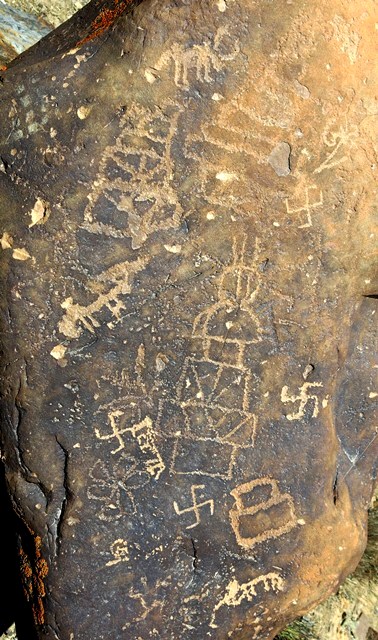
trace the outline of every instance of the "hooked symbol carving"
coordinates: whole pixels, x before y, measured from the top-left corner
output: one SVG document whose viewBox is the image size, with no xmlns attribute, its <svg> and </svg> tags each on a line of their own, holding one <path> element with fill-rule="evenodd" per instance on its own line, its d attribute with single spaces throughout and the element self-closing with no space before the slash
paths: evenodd
<svg viewBox="0 0 378 640">
<path fill-rule="evenodd" d="M 193 513 L 195 516 L 195 522 L 192 524 L 186 527 L 186 529 L 191 529 L 197 526 L 201 521 L 201 514 L 200 509 L 208 505 L 210 510 L 210 514 L 213 515 L 214 513 L 214 503 L 213 498 L 202 502 L 197 502 L 197 497 L 196 492 L 205 488 L 205 485 L 192 485 L 191 489 L 192 505 L 191 507 L 180 509 L 176 501 L 175 500 L 173 504 L 176 514 L 181 515 L 187 513 Z"/>
</svg>

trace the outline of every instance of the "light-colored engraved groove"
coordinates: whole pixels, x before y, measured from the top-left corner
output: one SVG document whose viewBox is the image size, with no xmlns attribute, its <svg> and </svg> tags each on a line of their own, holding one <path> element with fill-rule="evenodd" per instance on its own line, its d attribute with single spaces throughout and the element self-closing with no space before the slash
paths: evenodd
<svg viewBox="0 0 378 640">
<path fill-rule="evenodd" d="M 319 382 L 310 383 L 306 382 L 300 387 L 298 395 L 289 395 L 288 388 L 286 385 L 282 388 L 281 395 L 281 400 L 284 404 L 289 403 L 294 403 L 299 402 L 299 406 L 297 411 L 286 415 L 286 417 L 289 421 L 298 420 L 304 417 L 307 404 L 311 399 L 314 403 L 314 407 L 312 413 L 312 417 L 317 417 L 319 414 L 319 399 L 315 393 L 310 393 L 310 390 L 323 387 L 323 383 Z"/>
<path fill-rule="evenodd" d="M 272 591 L 275 592 L 284 590 L 284 579 L 276 572 L 271 572 L 253 579 L 248 582 L 240 584 L 236 579 L 231 580 L 226 588 L 226 592 L 223 598 L 215 606 L 209 626 L 216 629 L 218 626 L 215 622 L 217 613 L 221 607 L 226 606 L 231 607 L 237 607 L 245 600 L 250 603 L 257 594 L 256 587 L 260 584 L 266 592 Z"/>
<path fill-rule="evenodd" d="M 96 319 L 95 314 L 98 314 L 105 307 L 109 309 L 116 318 L 120 318 L 120 313 L 125 307 L 120 297 L 131 293 L 132 283 L 132 278 L 146 266 L 148 259 L 146 258 L 139 258 L 132 262 L 125 262 L 117 264 L 100 274 L 95 281 L 96 284 L 111 283 L 110 289 L 106 290 L 106 284 L 102 285 L 104 291 L 98 295 L 93 302 L 85 306 L 74 302 L 71 297 L 65 300 L 61 305 L 65 312 L 65 314 L 58 325 L 59 331 L 67 337 L 72 339 L 80 336 L 84 328 L 94 334 L 96 328 L 100 326 L 100 321 Z"/>
<path fill-rule="evenodd" d="M 349 156 L 343 153 L 344 147 L 353 147 L 359 136 L 359 128 L 355 125 L 349 126 L 346 120 L 345 125 L 341 125 L 337 131 L 329 132 L 329 126 L 323 134 L 322 138 L 324 143 L 327 147 L 333 149 L 329 153 L 326 158 L 314 171 L 315 174 L 321 173 L 322 171 L 334 168 L 348 160 Z M 342 154 L 338 154 L 341 150 Z"/>
<path fill-rule="evenodd" d="M 302 213 L 302 212 L 306 214 L 306 221 L 297 228 L 308 228 L 313 226 L 313 223 L 311 214 L 314 209 L 318 208 L 323 206 L 323 192 L 315 185 L 305 186 L 304 194 L 304 198 L 301 198 L 303 203 L 298 206 L 292 205 L 287 197 L 285 200 L 286 210 L 288 214 L 293 214 Z M 312 200 L 310 194 L 311 191 L 315 191 L 315 196 Z"/>
<path fill-rule="evenodd" d="M 279 488 L 277 481 L 267 477 L 252 480 L 239 486 L 230 492 L 235 500 L 235 505 L 230 509 L 229 516 L 231 525 L 236 537 L 237 543 L 244 548 L 251 549 L 256 545 L 268 540 L 277 538 L 287 533 L 297 526 L 297 519 L 295 513 L 294 502 L 289 493 L 282 493 Z M 249 526 L 253 530 L 250 523 L 255 519 L 257 526 L 260 514 L 263 513 L 269 517 L 269 510 L 279 505 L 283 505 L 286 509 L 286 521 L 278 524 L 274 524 L 274 513 L 272 517 L 272 527 L 254 535 L 246 536 L 241 533 L 242 523 L 242 518 L 248 518 Z M 260 500 L 257 492 L 267 486 L 269 494 L 268 498 Z M 245 501 L 251 502 L 250 506 L 244 505 Z M 257 502 L 252 501 L 257 498 Z"/>
<path fill-rule="evenodd" d="M 157 480 L 165 469 L 165 465 L 156 445 L 155 436 L 152 419 L 148 415 L 139 423 L 128 426 L 120 426 L 119 420 L 124 414 L 123 410 L 118 410 L 109 412 L 108 417 L 109 419 L 110 433 L 104 434 L 97 428 L 95 428 L 95 434 L 98 439 L 107 441 L 116 438 L 120 444 L 117 449 L 112 450 L 112 454 L 120 453 L 125 447 L 125 434 L 130 434 L 137 442 L 141 452 L 146 456 L 144 463 L 146 471 Z"/>
<path fill-rule="evenodd" d="M 183 211 L 177 196 L 177 189 L 173 186 L 174 172 L 174 162 L 172 156 L 172 145 L 177 129 L 181 111 L 180 107 L 167 102 L 152 110 L 137 104 L 132 105 L 121 119 L 121 132 L 114 144 L 107 147 L 102 157 L 92 192 L 88 196 L 89 202 L 85 209 L 82 228 L 91 233 L 117 238 L 130 237 L 133 249 L 139 249 L 151 234 L 157 231 L 179 227 Z M 105 222 L 100 219 L 104 201 L 118 213 L 117 222 Z"/>
<path fill-rule="evenodd" d="M 219 110 L 218 116 L 215 123 L 205 123 L 202 127 L 203 136 L 206 143 L 219 147 L 223 151 L 233 154 L 241 154 L 252 157 L 262 163 L 263 157 L 257 144 L 262 143 L 266 145 L 266 151 L 272 147 L 272 138 L 258 129 L 265 122 L 254 110 L 237 97 L 222 104 Z"/>
<path fill-rule="evenodd" d="M 111 471 L 102 459 L 98 459 L 94 465 L 89 471 L 90 483 L 87 490 L 88 499 L 94 502 L 97 508 L 96 514 L 99 519 L 106 522 L 111 522 L 136 513 L 136 505 L 134 497 L 134 492 L 147 484 L 150 480 L 148 473 L 139 469 L 137 461 L 133 457 L 125 455 L 121 455 L 117 462 L 113 465 Z"/>
<path fill-rule="evenodd" d="M 113 559 L 107 562 L 106 565 L 108 567 L 116 565 L 122 562 L 128 562 L 130 559 L 129 551 L 127 542 L 123 539 L 119 538 L 112 543 L 110 547 L 110 552 L 113 557 Z"/>
<path fill-rule="evenodd" d="M 234 43 L 232 50 L 227 53 L 222 49 L 222 42 L 228 34 L 227 26 L 223 26 L 218 28 L 213 38 L 200 44 L 195 44 L 188 47 L 178 43 L 174 43 L 168 50 L 163 52 L 153 68 L 159 71 L 169 68 L 173 65 L 174 69 L 174 83 L 178 87 L 187 91 L 190 87 L 190 79 L 192 73 L 198 82 L 211 83 L 214 81 L 214 72 L 220 72 L 224 67 L 226 62 L 234 60 L 240 51 L 238 43 Z"/>
<path fill-rule="evenodd" d="M 170 472 L 179 475 L 216 477 L 231 480 L 237 454 L 240 450 L 254 447 L 257 428 L 257 418 L 251 409 L 251 399 L 252 375 L 246 357 L 246 348 L 262 341 L 262 329 L 254 306 L 259 290 L 261 274 L 258 270 L 259 242 L 255 242 L 255 253 L 252 261 L 246 261 L 246 236 L 241 242 L 233 241 L 231 263 L 224 267 L 218 281 L 216 301 L 198 314 L 193 323 L 192 339 L 198 342 L 203 355 L 189 356 L 185 359 L 174 400 L 160 400 L 157 429 L 164 431 L 165 419 L 163 415 L 171 406 L 179 426 L 172 435 L 175 439 Z"/>
<path fill-rule="evenodd" d="M 210 515 L 214 515 L 214 500 L 212 499 L 205 500 L 201 502 L 197 502 L 197 491 L 205 490 L 205 485 L 191 485 L 191 494 L 192 504 L 190 507 L 181 509 L 178 505 L 176 501 L 173 502 L 174 509 L 177 515 L 181 515 L 191 513 L 195 516 L 195 522 L 185 527 L 187 529 L 191 529 L 199 525 L 201 521 L 201 512 L 200 510 L 206 506 L 209 506 Z"/>
</svg>

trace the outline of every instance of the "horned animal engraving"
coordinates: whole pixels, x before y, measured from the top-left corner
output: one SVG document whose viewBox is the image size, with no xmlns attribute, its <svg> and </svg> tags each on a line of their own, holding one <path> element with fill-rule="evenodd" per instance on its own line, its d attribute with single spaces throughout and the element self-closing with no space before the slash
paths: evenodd
<svg viewBox="0 0 378 640">
<path fill-rule="evenodd" d="M 225 596 L 215 606 L 209 626 L 216 629 L 218 625 L 215 623 L 217 611 L 224 606 L 238 607 L 244 600 L 251 601 L 257 595 L 256 586 L 261 585 L 266 592 L 271 591 L 275 592 L 284 590 L 284 579 L 276 572 L 271 572 L 253 579 L 248 582 L 240 584 L 236 579 L 231 580 L 226 588 Z"/>
</svg>

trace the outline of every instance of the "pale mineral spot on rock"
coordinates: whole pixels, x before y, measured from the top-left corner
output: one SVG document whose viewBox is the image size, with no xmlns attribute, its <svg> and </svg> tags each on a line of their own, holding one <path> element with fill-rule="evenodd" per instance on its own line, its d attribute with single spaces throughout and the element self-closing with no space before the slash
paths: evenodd
<svg viewBox="0 0 378 640">
<path fill-rule="evenodd" d="M 64 356 L 66 353 L 67 349 L 64 345 L 60 344 L 58 345 L 57 345 L 50 351 L 50 355 L 57 360 L 61 360 Z"/>
<path fill-rule="evenodd" d="M 181 252 L 182 246 L 180 245 L 167 245 L 167 244 L 163 246 L 168 252 L 176 254 Z"/>
<path fill-rule="evenodd" d="M 153 84 L 159 77 L 158 73 L 153 69 L 151 68 L 147 68 L 144 73 L 144 75 L 148 83 Z"/>
<path fill-rule="evenodd" d="M 0 240 L 0 243 L 1 247 L 3 250 L 12 248 L 13 244 L 13 238 L 6 232 L 4 232 Z"/>
<path fill-rule="evenodd" d="M 235 172 L 221 171 L 216 174 L 216 179 L 222 182 L 229 182 L 234 181 L 239 179 L 238 175 Z"/>
<path fill-rule="evenodd" d="M 15 248 L 13 251 L 12 256 L 15 260 L 24 261 L 28 260 L 31 256 L 27 250 L 23 248 Z"/>
<path fill-rule="evenodd" d="M 89 116 L 91 109 L 89 106 L 85 106 L 81 105 L 77 110 L 77 115 L 79 119 L 83 120 L 87 118 Z"/>
<path fill-rule="evenodd" d="M 279 142 L 274 148 L 268 158 L 268 162 L 274 170 L 277 175 L 281 177 L 284 177 L 290 174 L 291 170 L 290 162 L 291 150 L 290 145 L 286 142 Z"/>
<path fill-rule="evenodd" d="M 28 224 L 29 228 L 39 224 L 44 224 L 50 216 L 50 208 L 48 203 L 44 200 L 38 197 L 33 208 L 29 213 L 31 217 L 31 221 L 29 225 Z"/>
</svg>

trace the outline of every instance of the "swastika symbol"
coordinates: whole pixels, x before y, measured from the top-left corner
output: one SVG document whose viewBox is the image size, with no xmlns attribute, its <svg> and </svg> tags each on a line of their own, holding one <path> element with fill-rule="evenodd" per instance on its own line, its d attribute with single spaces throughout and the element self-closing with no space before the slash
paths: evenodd
<svg viewBox="0 0 378 640">
<path fill-rule="evenodd" d="M 211 499 L 198 503 L 197 498 L 196 491 L 199 491 L 205 488 L 205 485 L 192 485 L 191 488 L 192 506 L 184 509 L 180 509 L 176 501 L 173 502 L 174 509 L 176 514 L 180 515 L 193 512 L 195 516 L 196 520 L 194 523 L 186 527 L 186 529 L 191 529 L 197 526 L 201 521 L 201 514 L 200 509 L 209 504 L 210 510 L 210 514 L 213 515 L 214 513 L 214 501 Z"/>
</svg>

